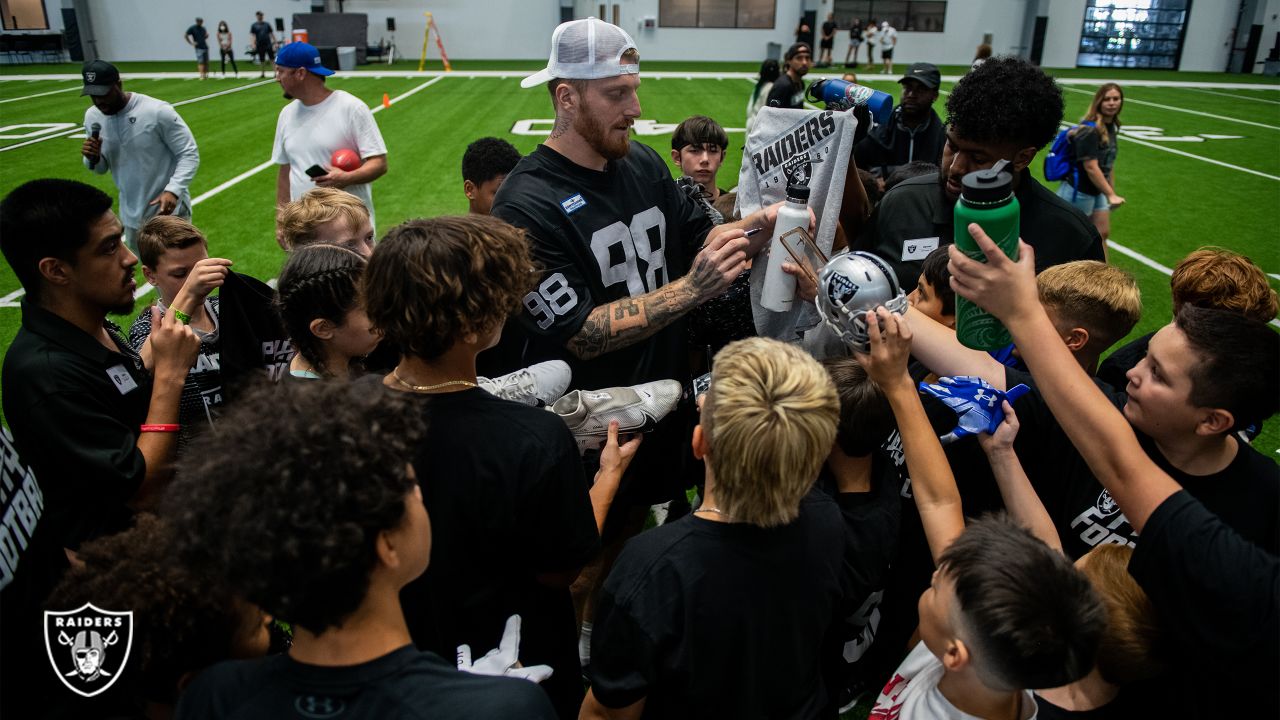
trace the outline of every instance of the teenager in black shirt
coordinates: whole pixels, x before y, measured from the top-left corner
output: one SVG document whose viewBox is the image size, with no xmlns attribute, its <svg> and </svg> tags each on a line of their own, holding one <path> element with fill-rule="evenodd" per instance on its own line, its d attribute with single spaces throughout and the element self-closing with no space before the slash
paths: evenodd
<svg viewBox="0 0 1280 720">
<path fill-rule="evenodd" d="M 975 263 L 952 250 L 952 268 L 955 290 L 997 316 L 1011 331 L 1046 400 L 1064 430 L 1141 537 L 1128 567 L 1174 634 L 1176 685 L 1172 690 L 1183 702 L 1179 710 L 1193 717 L 1272 716 L 1279 710 L 1273 682 L 1280 672 L 1280 614 L 1280 561 L 1274 551 L 1244 537 L 1187 491 L 1144 452 L 1130 426 L 1193 427 L 1196 434 L 1185 439 L 1183 462 L 1220 464 L 1223 451 L 1245 452 L 1228 432 L 1239 416 L 1267 417 L 1278 409 L 1280 338 L 1264 324 L 1231 313 L 1183 306 L 1176 324 L 1162 329 L 1152 341 L 1151 353 L 1130 375 L 1131 399 L 1121 412 L 1115 411 L 1056 339 L 1055 329 L 1035 301 L 1032 257 L 1023 243 L 1019 263 L 1006 259 L 984 233 L 974 233 L 990 264 Z"/>
<path fill-rule="evenodd" d="M 947 98 L 946 138 L 939 173 L 905 180 L 886 193 L 867 224 L 846 225 L 845 230 L 855 236 L 851 248 L 873 252 L 892 266 L 905 292 L 914 289 L 923 259 L 935 248 L 954 242 L 953 213 L 965 174 L 991 167 L 1000 160 L 1010 160 L 1014 193 L 1020 204 L 1022 236 L 1037 249 L 1037 269 L 1078 259 L 1105 260 L 1104 247 L 1095 227 L 1068 204 L 1034 179 L 1028 169 L 1039 150 L 1055 138 L 1063 111 L 1062 93 L 1051 77 L 1025 60 L 1010 56 L 990 60 L 963 77 Z"/>
<path fill-rule="evenodd" d="M 696 455 L 708 463 L 703 505 L 691 515 L 639 535 L 626 546 L 605 583 L 592 637 L 591 690 L 582 706 L 582 718 L 816 717 L 831 700 L 820 662 L 833 620 L 844 615 L 843 522 L 831 498 L 810 488 L 834 439 L 839 406 L 835 389 L 821 365 L 798 349 L 772 340 L 752 338 L 730 344 L 718 354 L 693 441 Z"/>
<path fill-rule="evenodd" d="M 371 383 L 311 383 L 264 386 L 230 412 L 219 434 L 197 440 L 166 501 L 165 513 L 182 531 L 176 559 L 213 576 L 273 616 L 293 625 L 293 643 L 286 655 L 221 664 L 204 671 L 180 697 L 177 716 L 188 718 L 312 718 L 338 712 L 349 718 L 421 717 L 446 718 L 499 717 L 552 718 L 544 693 L 528 680 L 464 675 L 437 655 L 415 649 L 399 602 L 400 589 L 424 571 L 432 554 L 432 528 L 410 460 L 425 428 L 413 404 Z M 240 451 L 230 462 L 223 451 L 228 446 Z M 260 413 L 263 405 L 276 409 L 268 418 Z"/>
<path fill-rule="evenodd" d="M 589 492 L 577 447 L 565 423 L 556 414 L 499 398 L 477 386 L 475 356 L 498 340 L 504 320 L 532 284 L 528 243 L 524 233 L 491 216 L 472 215 L 411 221 L 391 229 L 375 251 L 362 283 L 369 317 L 404 357 L 382 381 L 388 389 L 411 396 L 430 431 L 416 449 L 414 464 L 436 537 L 432 567 L 401 594 L 410 629 L 419 647 L 443 654 L 464 643 L 474 648 L 496 647 L 506 618 L 515 613 L 523 618 L 522 655 L 527 663 L 551 665 L 555 672 L 543 685 L 562 717 L 575 713 L 583 692 L 578 671 L 575 617 L 568 586 L 599 549 L 598 530 L 639 439 L 618 448 L 616 440 L 602 452 L 600 472 Z"/>
</svg>

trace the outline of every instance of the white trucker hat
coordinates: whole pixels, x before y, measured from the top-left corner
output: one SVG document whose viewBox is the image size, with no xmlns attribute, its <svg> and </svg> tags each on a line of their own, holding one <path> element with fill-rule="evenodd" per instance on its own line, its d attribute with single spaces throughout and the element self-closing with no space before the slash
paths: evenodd
<svg viewBox="0 0 1280 720">
<path fill-rule="evenodd" d="M 627 74 L 639 74 L 639 64 L 621 64 L 620 60 L 625 51 L 636 48 L 635 43 L 626 31 L 615 25 L 590 17 L 560 24 L 553 33 L 550 59 L 547 67 L 521 81 L 521 87 L 527 88 L 546 83 L 555 78 L 572 79 L 594 79 L 609 78 Z"/>
</svg>

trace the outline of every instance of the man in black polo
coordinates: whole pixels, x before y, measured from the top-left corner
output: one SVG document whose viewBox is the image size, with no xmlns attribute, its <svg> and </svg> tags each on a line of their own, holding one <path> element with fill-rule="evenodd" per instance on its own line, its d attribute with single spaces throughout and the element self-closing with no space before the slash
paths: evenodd
<svg viewBox="0 0 1280 720">
<path fill-rule="evenodd" d="M 1037 153 L 1055 137 L 1064 107 L 1062 93 L 1052 79 L 1030 63 L 1016 57 L 994 57 L 962 78 L 948 97 L 946 137 L 939 172 L 904 180 L 887 193 L 853 243 L 853 249 L 870 251 L 891 264 L 904 291 L 910 292 L 916 285 L 923 259 L 937 247 L 953 243 L 953 212 L 964 174 L 991 167 L 1000 160 L 1009 160 L 1021 213 L 1021 237 L 1035 248 L 1036 270 L 1079 259 L 1104 260 L 1102 240 L 1089 219 L 1034 180 L 1028 168 Z"/>
<path fill-rule="evenodd" d="M 854 147 L 855 161 L 858 167 L 869 171 L 882 178 L 886 178 L 900 166 L 917 161 L 939 164 L 946 138 L 942 122 L 933 109 L 941 79 L 939 69 L 931 63 L 914 63 L 899 81 L 902 88 L 901 102 L 894 110 L 889 121 L 879 125 Z"/>
<path fill-rule="evenodd" d="M 767 99 L 767 106 L 795 109 L 802 109 L 804 105 L 805 84 L 802 77 L 807 74 L 812 64 L 812 52 L 809 43 L 797 42 L 790 47 L 784 55 L 786 71 L 775 81 Z"/>
<path fill-rule="evenodd" d="M 152 334 L 153 366 L 147 369 L 106 314 L 126 314 L 133 310 L 137 257 L 122 244 L 122 226 L 111 209 L 111 197 L 80 182 L 48 179 L 32 181 L 12 191 L 0 205 L 0 249 L 27 292 L 22 304 L 22 326 L 3 361 L 3 409 L 20 455 L 34 470 L 44 492 L 44 516 L 63 547 L 74 549 L 85 540 L 126 529 L 134 511 L 153 502 L 171 473 L 176 444 L 179 396 L 199 345 L 198 337 L 174 315 L 157 324 Z"/>
<path fill-rule="evenodd" d="M 42 653 L 40 603 L 67 566 L 67 551 L 88 540 L 127 529 L 135 511 L 152 506 L 171 474 L 177 438 L 179 397 L 199 346 L 198 337 L 172 313 L 155 320 L 151 373 L 106 315 L 127 313 L 133 308 L 137 259 L 123 243 L 123 225 L 111 210 L 112 198 L 94 187 L 70 180 L 34 180 L 15 189 L 0 204 L 0 250 L 23 286 L 22 324 L 3 361 L 2 385 L 4 418 L 11 429 L 17 453 L 34 473 L 39 488 L 28 493 L 20 557 L 8 563 L 0 606 L 5 645 L 0 673 L 5 716 L 32 699 L 55 704 L 70 692 L 62 687 L 48 690 L 49 669 L 34 662 Z"/>
</svg>

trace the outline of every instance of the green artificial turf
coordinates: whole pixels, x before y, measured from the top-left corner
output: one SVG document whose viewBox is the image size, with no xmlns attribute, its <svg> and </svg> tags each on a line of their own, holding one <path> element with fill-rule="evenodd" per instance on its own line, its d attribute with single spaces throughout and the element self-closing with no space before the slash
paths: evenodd
<svg viewBox="0 0 1280 720">
<path fill-rule="evenodd" d="M 1155 148 L 1122 138 L 1116 170 L 1118 190 L 1129 202 L 1113 212 L 1113 240 L 1169 268 L 1197 246 L 1220 245 L 1248 254 L 1269 273 L 1280 273 L 1280 248 L 1271 219 L 1280 202 L 1280 92 L 1271 90 L 1133 87 L 1126 89 L 1125 125 L 1159 128 L 1159 140 L 1144 140 Z M 509 78 L 471 78 L 457 73 L 441 79 L 378 77 L 379 65 L 335 76 L 331 86 L 351 92 L 371 106 L 432 83 L 375 116 L 389 148 L 389 173 L 374 184 L 374 204 L 380 233 L 407 218 L 466 212 L 459 169 L 462 152 L 470 141 L 488 134 L 505 138 L 526 154 L 541 138 L 510 133 L 516 120 L 551 118 L 550 102 L 544 89 L 520 90 L 516 79 L 543 65 L 542 61 L 459 61 L 456 70 L 512 70 Z M 126 79 L 126 88 L 178 103 L 241 87 L 247 89 L 178 106 L 201 147 L 201 166 L 191 189 L 195 198 L 269 160 L 277 114 L 286 102 L 274 82 L 247 88 L 258 80 L 256 69 L 243 63 L 241 79 Z M 275 277 L 284 257 L 273 237 L 275 169 L 271 166 L 198 203 L 193 219 L 210 237 L 211 253 L 233 259 L 236 269 L 265 279 Z M 741 128 L 752 83 L 740 76 L 693 80 L 646 77 L 640 90 L 644 120 L 675 124 L 692 113 L 710 115 L 729 128 Z M 76 80 L 8 80 L 15 73 L 76 72 L 77 65 L 0 67 L 0 126 L 33 123 L 81 123 L 88 100 L 78 95 Z M 73 177 L 115 194 L 110 178 L 84 171 L 79 156 L 80 139 L 60 137 L 6 150 L 26 140 L 0 138 L 0 197 L 27 180 L 42 177 Z M 1132 335 L 1148 333 L 1168 322 L 1171 311 L 1167 275 L 1114 251 L 1110 260 L 1135 275 L 1143 291 L 1144 316 Z M 1053 72 L 1062 76 L 1211 82 L 1274 83 L 1274 79 L 1209 73 L 1078 69 Z M 647 70 L 751 73 L 756 63 L 644 63 Z M 735 185 L 745 135 L 730 131 L 731 148 L 718 180 L 723 188 Z M 1066 91 L 1066 122 L 1077 122 L 1089 103 L 1092 86 L 1070 85 Z M 19 327 L 20 310 L 0 306 L 0 347 L 7 347 Z M 192 71 L 190 62 L 120 63 L 124 72 Z M 1280 443 L 1280 429 L 1273 420 L 1255 446 L 1274 459 Z M 0 265 L 0 298 L 19 288 L 10 268 Z M 666 157 L 670 135 L 637 136 Z M 896 94 L 899 88 L 892 80 L 872 80 L 869 85 Z M 417 59 L 396 63 L 394 70 L 416 70 Z M 1231 139 L 1185 140 L 1203 134 L 1238 136 Z M 958 74 L 963 68 L 943 67 L 944 74 Z M 945 95 L 936 107 L 944 114 Z"/>
</svg>

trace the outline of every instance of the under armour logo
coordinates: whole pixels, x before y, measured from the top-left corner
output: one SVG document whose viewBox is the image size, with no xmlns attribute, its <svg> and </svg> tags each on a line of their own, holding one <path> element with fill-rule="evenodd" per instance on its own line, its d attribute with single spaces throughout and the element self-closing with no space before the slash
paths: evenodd
<svg viewBox="0 0 1280 720">
<path fill-rule="evenodd" d="M 345 711 L 345 703 L 338 699 L 325 696 L 303 695 L 295 698 L 295 710 L 304 717 L 313 718 L 331 718 L 341 714 Z"/>
</svg>

